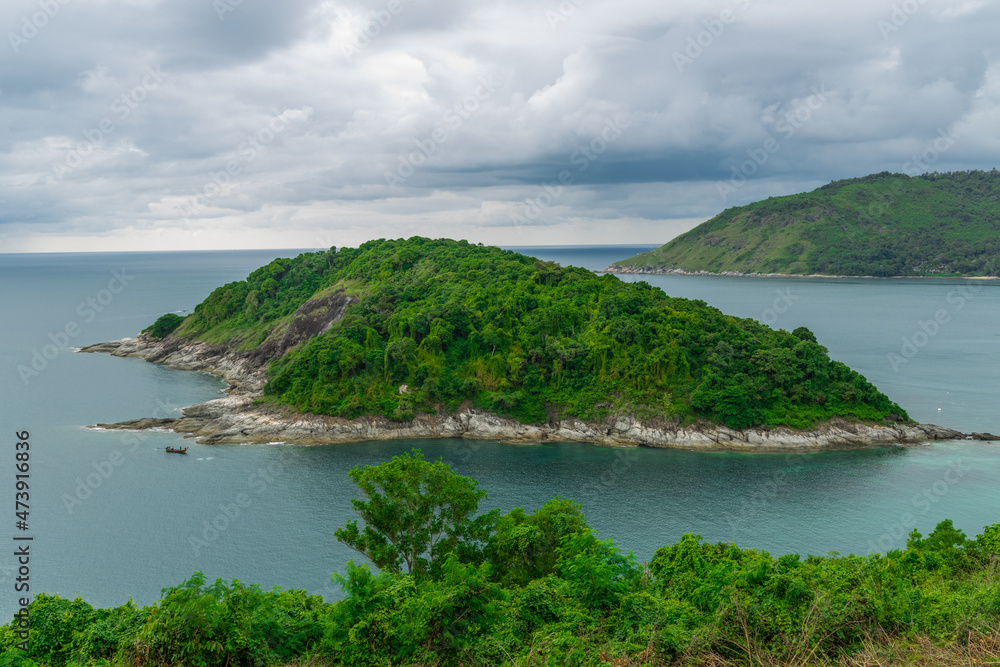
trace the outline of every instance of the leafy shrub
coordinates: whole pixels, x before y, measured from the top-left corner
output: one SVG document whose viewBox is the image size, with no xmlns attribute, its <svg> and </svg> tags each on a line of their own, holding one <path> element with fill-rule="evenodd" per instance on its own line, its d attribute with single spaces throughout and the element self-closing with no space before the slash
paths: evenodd
<svg viewBox="0 0 1000 667">
<path fill-rule="evenodd" d="M 246 586 L 235 580 L 229 585 L 218 579 L 211 585 L 206 585 L 204 575 L 199 572 L 178 587 L 163 590 L 163 600 L 150 610 L 147 623 L 137 632 L 131 654 L 133 660 L 150 660 L 156 663 L 211 667 L 235 664 L 268 665 L 289 660 L 306 653 L 321 637 L 320 614 L 323 605 L 320 598 L 297 591 L 279 591 L 263 592 L 256 586 Z"/>
<path fill-rule="evenodd" d="M 570 536 L 589 532 L 580 504 L 556 497 L 531 514 L 526 514 L 521 508 L 517 508 L 501 517 L 486 549 L 487 558 L 494 567 L 494 578 L 505 587 L 526 585 L 554 573 L 562 541 Z"/>
<path fill-rule="evenodd" d="M 988 557 L 1000 558 L 1000 524 L 992 524 L 985 527 L 983 533 L 976 538 L 977 545 L 982 554 Z"/>
<path fill-rule="evenodd" d="M 169 313 L 162 316 L 155 321 L 153 325 L 143 330 L 143 332 L 149 332 L 152 337 L 161 339 L 174 332 L 181 324 L 185 318 L 173 313 Z"/>
<path fill-rule="evenodd" d="M 417 578 L 399 573 L 385 572 L 375 575 L 366 567 L 349 563 L 346 577 L 334 577 L 343 587 L 348 598 L 333 608 L 324 640 L 324 651 L 339 664 L 352 665 L 416 664 L 463 664 L 461 659 L 481 640 L 482 635 L 489 635 L 500 619 L 499 613 L 504 594 L 501 588 L 488 580 L 488 565 L 478 567 L 460 562 L 453 556 L 448 556 L 436 578 Z"/>
<path fill-rule="evenodd" d="M 70 600 L 41 593 L 34 598 L 28 608 L 31 627 L 28 645 L 29 650 L 22 653 L 22 657 L 55 667 L 65 665 L 74 652 L 74 634 L 84 631 L 99 617 L 98 611 L 81 599 Z M 10 651 L 22 639 L 15 634 L 19 622 L 15 619 L 4 629 L 2 646 Z"/>
</svg>

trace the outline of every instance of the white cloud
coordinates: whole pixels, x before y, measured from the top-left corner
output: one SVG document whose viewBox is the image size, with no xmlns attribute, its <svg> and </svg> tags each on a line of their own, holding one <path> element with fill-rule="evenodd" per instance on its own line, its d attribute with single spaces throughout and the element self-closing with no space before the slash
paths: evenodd
<svg viewBox="0 0 1000 667">
<path fill-rule="evenodd" d="M 8 234 L 4 249 L 123 244 L 146 248 L 189 242 L 198 247 L 276 243 L 294 247 L 328 229 L 355 241 L 382 235 L 443 234 L 493 242 L 517 232 L 525 243 L 658 242 L 732 204 L 814 187 L 826 181 L 900 167 L 945 128 L 960 128 L 962 135 L 941 162 L 951 168 L 996 167 L 1000 75 L 993 62 L 997 6 L 974 0 L 927 4 L 884 36 L 877 22 L 891 18 L 892 7 L 854 0 L 820 5 L 780 0 L 716 0 L 680 3 L 639 0 L 573 5 L 522 0 L 408 2 L 386 22 L 384 1 L 243 3 L 221 18 L 201 0 L 78 0 L 66 7 L 11 58 L 0 60 L 5 124 L 0 129 L 0 234 Z M 715 185 L 770 137 L 780 141 L 780 149 L 730 200 L 721 200 Z M 568 169 L 574 182 L 528 226 L 512 224 L 510 216 Z M 617 118 L 629 126 L 582 169 L 574 161 Z M 17 0 L 0 8 L 0 27 L 15 31 L 38 5 Z M 348 59 L 343 50 L 368 28 L 367 45 Z M 151 66 L 164 77 L 135 100 Z M 81 164 L 59 175 L 52 164 L 66 162 L 76 150 Z M 687 52 L 694 39 L 691 62 L 679 70 L 674 54 Z M 115 127 L 93 139 L 105 119 Z M 275 121 L 283 130 L 257 136 Z"/>
<path fill-rule="evenodd" d="M 984 8 L 989 4 L 989 0 L 952 0 L 941 4 L 944 6 L 930 8 L 936 16 L 947 19 L 959 18 L 975 14 Z"/>
</svg>

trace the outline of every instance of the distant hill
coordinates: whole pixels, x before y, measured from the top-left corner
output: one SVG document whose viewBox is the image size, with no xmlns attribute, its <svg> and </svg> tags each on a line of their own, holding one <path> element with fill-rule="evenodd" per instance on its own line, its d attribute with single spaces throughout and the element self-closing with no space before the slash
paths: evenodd
<svg viewBox="0 0 1000 667">
<path fill-rule="evenodd" d="M 681 271 L 879 276 L 1000 276 L 1000 171 L 932 173 L 916 177 L 886 172 L 859 178 L 836 181 L 808 193 L 777 197 L 729 209 L 657 249 L 614 263 L 608 271 L 653 273 Z"/>
</svg>

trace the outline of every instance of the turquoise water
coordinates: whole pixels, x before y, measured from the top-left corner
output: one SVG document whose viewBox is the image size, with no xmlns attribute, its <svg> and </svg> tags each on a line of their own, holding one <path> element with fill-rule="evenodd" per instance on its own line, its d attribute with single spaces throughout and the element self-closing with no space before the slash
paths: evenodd
<svg viewBox="0 0 1000 667">
<path fill-rule="evenodd" d="M 174 371 L 137 360 L 75 354 L 70 347 L 133 335 L 163 312 L 191 309 L 214 289 L 289 251 L 48 255 L 0 255 L 0 302 L 4 316 L 0 339 L 0 401 L 8 461 L 0 463 L 0 497 L 13 507 L 14 431 L 31 431 L 31 490 L 29 531 L 16 531 L 11 510 L 0 536 L 32 535 L 31 587 L 104 605 L 153 602 L 163 587 L 176 585 L 198 569 L 213 577 L 305 589 L 334 599 L 330 575 L 356 554 L 338 545 L 331 533 L 351 518 L 350 467 L 383 461 L 414 446 L 451 463 L 458 472 L 476 477 L 490 494 L 487 506 L 535 508 L 557 494 L 582 502 L 591 525 L 643 560 L 687 531 L 779 553 L 870 552 L 901 546 L 913 526 L 925 532 L 946 517 L 971 534 L 1000 519 L 1000 445 L 975 442 L 942 443 L 924 447 L 799 455 L 702 454 L 663 450 L 614 450 L 579 444 L 516 446 L 456 440 L 362 443 L 325 447 L 192 445 L 187 456 L 167 455 L 161 448 L 184 441 L 170 433 L 125 434 L 82 429 L 85 424 L 170 413 L 182 406 L 219 396 L 224 383 L 206 374 Z M 857 369 L 910 411 L 913 418 L 959 429 L 1000 432 L 994 377 L 1000 367 L 1000 286 L 966 281 L 753 279 L 661 276 L 644 279 L 674 295 L 701 299 L 733 315 L 753 317 L 785 329 L 808 325 L 835 357 Z M 598 269 L 645 248 L 532 249 L 537 257 Z M 14 612 L 10 555 L 0 558 L 0 615 Z M 936 330 L 927 324 L 943 309 L 946 316 Z M 36 350 L 36 376 L 18 371 L 30 367 Z"/>
</svg>

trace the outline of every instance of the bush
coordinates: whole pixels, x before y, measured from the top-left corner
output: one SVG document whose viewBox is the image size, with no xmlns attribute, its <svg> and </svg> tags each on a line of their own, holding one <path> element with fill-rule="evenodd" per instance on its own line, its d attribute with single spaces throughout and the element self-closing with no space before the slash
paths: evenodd
<svg viewBox="0 0 1000 667">
<path fill-rule="evenodd" d="M 185 318 L 173 313 L 169 313 L 158 318 L 155 323 L 142 331 L 149 332 L 152 337 L 161 339 L 172 333 L 178 328 Z"/>
<path fill-rule="evenodd" d="M 323 650 L 340 664 L 349 665 L 427 664 L 466 664 L 462 659 L 501 621 L 500 604 L 505 597 L 503 589 L 488 581 L 489 567 L 464 564 L 453 555 L 447 556 L 436 578 L 415 578 L 411 575 L 389 572 L 373 575 L 368 568 L 349 563 L 347 577 L 337 577 L 348 597 L 342 603 L 335 605 L 327 627 Z"/>
<path fill-rule="evenodd" d="M 164 590 L 163 601 L 151 610 L 147 622 L 137 634 L 132 652 L 135 659 L 142 656 L 160 664 L 206 667 L 229 665 L 265 665 L 289 661 L 308 652 L 323 636 L 318 617 L 324 604 L 318 596 L 307 596 L 304 592 L 275 590 L 265 593 L 256 586 L 247 586 L 234 579 L 229 586 L 220 579 L 207 587 L 203 573 L 199 572 L 178 587 Z"/>
<path fill-rule="evenodd" d="M 995 523 L 985 527 L 984 531 L 976 539 L 977 545 L 981 553 L 987 557 L 1000 558 L 1000 524 Z"/>
</svg>

